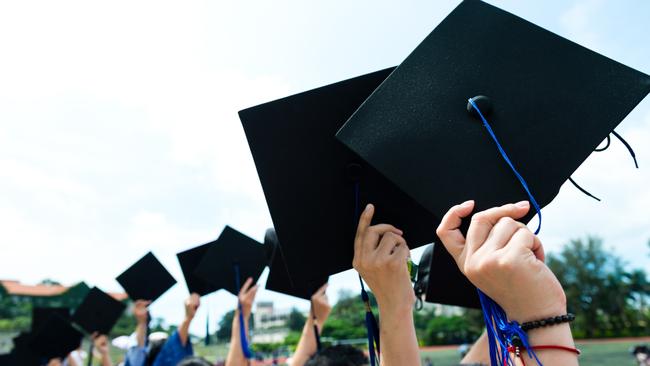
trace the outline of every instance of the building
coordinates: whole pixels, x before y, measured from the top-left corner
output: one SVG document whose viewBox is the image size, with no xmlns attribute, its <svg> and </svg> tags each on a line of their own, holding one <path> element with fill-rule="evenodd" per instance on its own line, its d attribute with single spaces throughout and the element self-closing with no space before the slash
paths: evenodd
<svg viewBox="0 0 650 366">
<path fill-rule="evenodd" d="M 256 304 L 253 320 L 254 327 L 251 331 L 251 339 L 253 343 L 282 343 L 289 333 L 290 331 L 287 325 L 289 317 L 290 310 L 286 309 L 278 310 L 274 308 L 273 302 L 261 301 Z"/>
</svg>

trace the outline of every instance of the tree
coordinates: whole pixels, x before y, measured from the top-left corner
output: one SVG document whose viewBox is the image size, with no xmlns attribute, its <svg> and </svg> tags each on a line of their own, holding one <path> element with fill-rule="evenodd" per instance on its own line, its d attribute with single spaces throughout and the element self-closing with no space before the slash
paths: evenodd
<svg viewBox="0 0 650 366">
<path fill-rule="evenodd" d="M 322 333 L 322 337 L 330 337 L 338 340 L 347 339 L 353 339 L 364 338 L 368 335 L 366 334 L 365 315 L 365 305 L 359 296 L 347 291 L 341 291 L 339 294 L 339 301 L 335 304 L 327 321 L 324 325 Z M 378 313 L 376 301 L 373 295 L 369 292 L 371 306 L 375 311 L 376 317 Z"/>
<path fill-rule="evenodd" d="M 639 270 L 627 271 L 625 262 L 611 251 L 605 251 L 601 238 L 588 237 L 584 239 L 571 240 L 558 254 L 548 254 L 547 263 L 562 284 L 566 293 L 568 310 L 576 314 L 576 320 L 573 326 L 575 337 L 604 337 L 640 335 L 649 330 L 648 316 L 645 304 L 650 292 L 644 271 Z"/>
<path fill-rule="evenodd" d="M 223 315 L 221 319 L 218 324 L 218 328 L 216 334 L 217 340 L 220 341 L 225 342 L 229 340 L 231 335 L 233 318 L 235 314 L 235 310 L 231 310 Z"/>
<path fill-rule="evenodd" d="M 294 307 L 291 311 L 288 316 L 287 322 L 287 326 L 291 332 L 292 331 L 300 332 L 305 324 L 306 318 L 301 312 Z"/>
</svg>

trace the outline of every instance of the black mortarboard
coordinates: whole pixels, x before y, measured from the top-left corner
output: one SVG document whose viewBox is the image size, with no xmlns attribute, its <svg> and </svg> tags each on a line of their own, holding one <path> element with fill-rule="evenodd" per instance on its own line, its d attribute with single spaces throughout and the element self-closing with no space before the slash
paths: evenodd
<svg viewBox="0 0 650 366">
<path fill-rule="evenodd" d="M 132 300 L 147 300 L 154 301 L 158 298 L 176 283 L 176 281 L 155 256 L 149 252 L 116 278 L 116 279 L 124 289 Z"/>
<path fill-rule="evenodd" d="M 76 349 L 80 346 L 83 335 L 71 325 L 68 321 L 53 313 L 48 319 L 45 324 L 33 333 L 29 340 L 29 348 L 42 357 L 47 359 L 56 358 L 64 358 L 72 351 Z"/>
<path fill-rule="evenodd" d="M 124 312 L 126 305 L 94 286 L 87 294 L 82 302 L 75 311 L 73 316 L 72 321 L 81 327 L 85 331 L 90 334 L 97 332 L 101 334 L 108 334 L 120 317 Z"/>
<path fill-rule="evenodd" d="M 206 295 L 219 289 L 220 288 L 202 279 L 194 273 L 196 269 L 207 252 L 211 244 L 207 243 L 179 253 L 177 253 L 177 258 L 181 267 L 188 289 L 190 293 L 196 293 L 202 296 Z"/>
<path fill-rule="evenodd" d="M 15 366 L 41 366 L 41 357 L 36 354 L 30 347 L 30 342 L 33 335 L 29 332 L 22 332 L 16 336 L 12 339 L 14 347 L 11 352 L 12 358 L 11 356 L 10 361 L 13 361 Z"/>
<path fill-rule="evenodd" d="M 66 320 L 70 320 L 70 308 L 64 307 L 33 307 L 32 312 L 31 331 L 35 332 L 45 324 L 51 316 L 56 315 Z"/>
<path fill-rule="evenodd" d="M 500 153 L 475 110 L 468 105 L 468 99 L 480 96 L 476 101 L 513 164 L 526 181 L 537 203 L 543 207 L 557 195 L 561 186 L 588 156 L 650 91 L 650 77 L 556 35 L 518 17 L 478 0 L 468 0 L 461 3 L 406 59 L 364 103 L 337 134 L 340 140 L 440 219 L 451 206 L 474 198 L 477 211 L 511 202 L 530 199 Z M 460 305 L 477 304 L 476 292 L 459 272 L 451 258 L 441 246 L 435 246 L 430 278 L 447 279 L 430 283 L 431 301 Z M 531 209 L 526 221 L 536 213 Z"/>
<path fill-rule="evenodd" d="M 195 274 L 205 281 L 209 282 L 218 288 L 222 288 L 237 296 L 238 292 L 236 286 L 236 266 L 239 273 L 240 287 L 248 277 L 252 277 L 256 282 L 267 264 L 266 255 L 264 246 L 255 240 L 235 230 L 228 226 L 226 226 L 218 238 L 213 242 L 209 243 L 209 247 L 205 255 L 197 267 Z"/>
<path fill-rule="evenodd" d="M 309 300 L 314 293 L 323 285 L 329 281 L 327 276 L 320 279 L 313 280 L 312 282 L 298 281 L 295 282 L 291 280 L 284 258 L 283 250 L 280 244 L 276 233 L 274 229 L 268 229 L 265 235 L 264 244 L 271 252 L 269 264 L 270 270 L 266 283 L 265 289 L 296 297 Z"/>
<path fill-rule="evenodd" d="M 13 353 L 8 353 L 6 354 L 0 354 L 0 366 L 19 366 L 16 359 L 16 355 Z"/>
<path fill-rule="evenodd" d="M 385 69 L 250 108 L 239 112 L 281 246 L 289 277 L 296 287 L 309 287 L 319 283 L 329 275 L 352 268 L 353 243 L 359 214 L 367 203 L 372 202 L 376 207 L 375 222 L 388 222 L 405 231 L 407 240 L 411 248 L 433 241 L 436 224 L 429 213 L 337 140 L 335 134 L 348 118 L 393 69 Z"/>
</svg>

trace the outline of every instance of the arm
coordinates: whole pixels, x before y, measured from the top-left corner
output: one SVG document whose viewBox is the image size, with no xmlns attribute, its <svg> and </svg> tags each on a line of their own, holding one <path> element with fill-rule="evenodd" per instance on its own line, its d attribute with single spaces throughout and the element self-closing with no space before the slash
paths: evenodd
<svg viewBox="0 0 650 366">
<path fill-rule="evenodd" d="M 104 335 L 100 335 L 94 334 L 93 337 L 94 348 L 100 353 L 101 357 L 101 366 L 112 366 L 113 364 L 109 354 L 109 349 L 108 338 Z M 90 354 L 89 357 L 93 357 Z"/>
<path fill-rule="evenodd" d="M 248 361 L 243 353 L 240 338 L 239 311 L 240 311 L 239 306 L 237 306 L 233 319 L 230 345 L 226 361 L 226 366 L 244 366 L 248 365 Z M 249 318 L 251 314 L 252 306 L 258 287 L 257 283 L 254 286 L 252 278 L 248 278 L 242 287 L 238 296 L 238 304 L 241 304 L 241 308 L 243 312 L 244 325 L 246 334 L 248 334 L 248 330 Z"/>
<path fill-rule="evenodd" d="M 488 344 L 487 333 L 483 331 L 483 333 L 472 346 L 461 362 L 461 364 L 475 364 L 488 365 L 490 364 L 490 360 Z"/>
<path fill-rule="evenodd" d="M 473 215 L 466 237 L 459 229 L 462 218 L 469 216 L 474 209 L 474 201 L 468 201 L 462 204 L 452 207 L 442 220 L 437 232 L 438 236 L 457 263 L 462 273 L 473 283 L 502 307 L 511 321 L 523 322 L 566 314 L 566 296 L 557 278 L 544 263 L 544 251 L 540 240 L 522 223 L 515 221 L 525 216 L 531 205 L 525 201 L 494 208 Z M 529 331 L 529 342 L 532 346 L 548 344 L 575 347 L 568 323 Z M 538 357 L 543 364 L 573 366 L 578 364 L 577 355 L 571 352 L 556 350 L 536 351 Z M 536 365 L 522 352 L 526 364 Z M 522 360 L 515 360 L 520 365 Z"/>
<path fill-rule="evenodd" d="M 374 206 L 368 205 L 360 217 L 355 242 L 355 250 L 353 266 L 361 275 L 373 292 L 377 300 L 380 317 L 381 364 L 385 366 L 404 365 L 420 365 L 420 355 L 415 330 L 412 311 L 415 301 L 415 297 L 407 267 L 407 260 L 410 254 L 409 250 L 400 230 L 390 225 L 382 224 L 370 226 L 374 211 Z"/>
<path fill-rule="evenodd" d="M 295 352 L 292 358 L 292 362 L 291 366 L 303 366 L 309 359 L 313 355 L 317 352 L 316 337 L 314 333 L 314 325 L 315 323 L 319 334 L 322 332 L 322 328 L 331 310 L 326 293 L 327 287 L 326 283 L 312 296 L 311 300 L 312 308 L 305 324 L 298 344 Z"/>
<path fill-rule="evenodd" d="M 145 347 L 147 334 L 148 318 L 148 311 L 147 307 L 152 302 L 143 300 L 136 300 L 135 305 L 134 303 L 133 313 L 137 323 L 136 328 L 136 338 L 138 347 Z"/>
<path fill-rule="evenodd" d="M 185 317 L 178 329 L 180 340 L 183 347 L 187 344 L 189 337 L 189 329 L 191 322 L 195 316 L 196 312 L 200 305 L 200 297 L 197 293 L 192 293 L 189 298 L 185 302 Z"/>
</svg>

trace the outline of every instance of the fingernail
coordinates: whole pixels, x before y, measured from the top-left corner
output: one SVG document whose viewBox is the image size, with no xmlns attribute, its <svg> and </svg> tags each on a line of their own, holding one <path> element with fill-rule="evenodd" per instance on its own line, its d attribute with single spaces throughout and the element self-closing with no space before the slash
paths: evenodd
<svg viewBox="0 0 650 366">
<path fill-rule="evenodd" d="M 372 205 L 373 204 L 368 203 L 370 204 L 367 204 L 364 210 L 365 211 L 367 211 L 371 209 Z"/>
<path fill-rule="evenodd" d="M 516 203 L 515 206 L 518 208 L 525 208 L 529 207 L 529 202 L 526 200 Z"/>
<path fill-rule="evenodd" d="M 474 204 L 474 200 L 470 200 L 466 201 L 459 206 L 463 209 L 464 209 L 468 208 Z"/>
</svg>

